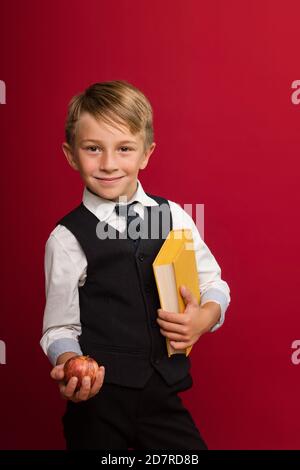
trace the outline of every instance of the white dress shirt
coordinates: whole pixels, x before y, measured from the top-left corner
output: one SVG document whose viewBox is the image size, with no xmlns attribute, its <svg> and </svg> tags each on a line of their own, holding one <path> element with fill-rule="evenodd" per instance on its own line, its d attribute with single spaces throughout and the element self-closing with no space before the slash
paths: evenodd
<svg viewBox="0 0 300 470">
<path fill-rule="evenodd" d="M 87 268 L 87 259 L 79 243 L 73 234 L 65 226 L 58 224 L 50 234 L 45 247 L 45 279 L 46 301 L 43 323 L 43 334 L 40 345 L 52 364 L 56 364 L 58 356 L 65 352 L 74 352 L 82 354 L 78 340 L 81 330 L 79 300 L 79 288 L 85 283 Z M 169 200 L 173 223 L 173 229 L 187 228 L 192 230 L 198 275 L 199 275 L 200 301 L 201 306 L 212 300 L 221 306 L 221 316 L 219 321 L 210 331 L 214 331 L 223 324 L 225 313 L 230 301 L 230 292 L 228 284 L 221 277 L 221 269 L 208 247 L 201 238 L 198 230 L 191 216 L 178 204 Z M 115 201 L 104 199 L 92 193 L 85 187 L 83 193 L 83 203 L 100 221 L 104 221 L 118 230 L 122 232 L 126 229 L 126 221 L 124 217 L 115 213 Z M 137 201 L 135 209 L 141 217 L 145 216 L 143 206 L 157 206 L 157 202 L 151 198 L 145 193 L 138 179 L 136 192 L 127 203 Z"/>
</svg>

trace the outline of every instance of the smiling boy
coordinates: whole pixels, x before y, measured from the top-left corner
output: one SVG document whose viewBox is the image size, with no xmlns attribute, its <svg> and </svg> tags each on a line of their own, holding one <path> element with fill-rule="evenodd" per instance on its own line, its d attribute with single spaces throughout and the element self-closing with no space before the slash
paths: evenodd
<svg viewBox="0 0 300 470">
<path fill-rule="evenodd" d="M 182 354 L 167 355 L 166 337 L 170 338 L 174 349 L 183 349 L 197 342 L 200 336 L 221 326 L 230 300 L 229 287 L 221 277 L 221 269 L 209 249 L 203 241 L 191 217 L 175 202 L 144 192 L 138 176 L 140 170 L 145 169 L 155 148 L 153 133 L 151 105 L 142 92 L 125 81 L 113 81 L 94 84 L 70 101 L 66 125 L 66 141 L 62 147 L 70 166 L 78 172 L 84 184 L 82 203 L 58 221 L 47 242 L 45 255 L 46 301 L 41 346 L 53 365 L 51 377 L 57 381 L 62 396 L 68 400 L 63 420 L 64 435 L 68 449 L 126 449 L 132 447 L 138 449 L 206 449 L 205 444 L 188 410 L 184 407 L 178 393 L 191 388 L 190 358 Z M 126 218 L 121 215 L 120 208 L 134 204 L 135 217 L 142 221 L 158 213 L 162 207 L 167 208 L 170 222 L 167 233 L 173 228 L 190 228 L 193 234 L 201 296 L 201 306 L 187 289 L 180 290 L 186 305 L 185 315 L 161 311 L 152 268 L 152 264 L 167 235 L 161 231 L 155 239 L 150 237 L 134 240 L 130 237 L 101 239 L 96 235 L 99 224 L 105 232 L 108 227 L 117 234 L 126 231 Z M 82 354 L 90 355 L 101 365 L 92 388 L 88 376 L 84 379 L 80 390 L 76 391 L 77 378 L 73 377 L 64 385 L 63 365 L 69 357 Z"/>
<path fill-rule="evenodd" d="M 99 121 L 94 117 L 85 111 L 80 117 L 80 122 L 77 126 L 77 131 L 74 144 L 72 148 L 69 143 L 63 143 L 63 149 L 69 163 L 74 169 L 79 171 L 82 179 L 86 187 L 94 194 L 108 200 L 118 201 L 121 196 L 126 196 L 129 201 L 137 188 L 137 182 L 139 170 L 146 168 L 150 157 L 155 147 L 154 141 L 148 146 L 142 133 L 132 135 L 126 126 L 119 124 L 119 128 L 114 127 L 105 122 Z"/>
</svg>

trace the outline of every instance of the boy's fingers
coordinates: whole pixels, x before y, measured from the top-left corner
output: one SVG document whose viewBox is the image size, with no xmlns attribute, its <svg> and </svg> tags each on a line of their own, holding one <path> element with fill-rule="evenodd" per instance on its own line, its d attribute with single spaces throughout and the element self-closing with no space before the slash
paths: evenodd
<svg viewBox="0 0 300 470">
<path fill-rule="evenodd" d="M 61 385 L 60 389 L 62 394 L 65 398 L 70 399 L 73 397 L 77 384 L 78 379 L 75 377 L 71 377 L 71 378 L 67 384 L 68 385 Z"/>
<path fill-rule="evenodd" d="M 92 396 L 98 393 L 98 392 L 102 386 L 104 381 L 105 371 L 105 369 L 102 365 L 97 372 L 96 380 L 91 388 L 91 394 Z"/>
<path fill-rule="evenodd" d="M 183 298 L 185 305 L 189 304 L 189 303 L 193 304 L 198 305 L 198 303 L 195 297 L 191 291 L 186 287 L 182 285 L 180 287 L 181 294 Z"/>
<path fill-rule="evenodd" d="M 63 376 L 64 378 L 63 364 L 56 366 L 51 370 L 50 375 L 52 379 L 57 380 L 62 380 Z"/>
<path fill-rule="evenodd" d="M 86 376 L 83 378 L 82 383 L 80 390 L 76 391 L 77 381 L 79 380 L 75 377 L 72 377 L 66 385 L 62 381 L 59 385 L 60 391 L 63 398 L 76 402 L 84 401 L 97 394 L 102 386 L 104 380 L 105 370 L 102 365 L 97 371 L 96 380 L 91 388 L 91 381 L 90 377 Z M 64 376 L 62 368 L 59 368 L 54 371 L 54 368 L 51 372 L 51 376 L 57 380 L 61 380 Z"/>
<path fill-rule="evenodd" d="M 82 380 L 82 384 L 80 389 L 76 394 L 76 399 L 78 399 L 80 401 L 85 401 L 89 397 L 91 386 L 91 380 L 89 376 L 85 376 Z"/>
</svg>

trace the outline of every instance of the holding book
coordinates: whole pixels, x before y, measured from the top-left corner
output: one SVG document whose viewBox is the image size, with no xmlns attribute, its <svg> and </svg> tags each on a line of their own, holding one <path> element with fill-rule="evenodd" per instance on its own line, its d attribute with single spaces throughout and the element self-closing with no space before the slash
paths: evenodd
<svg viewBox="0 0 300 470">
<path fill-rule="evenodd" d="M 177 312 L 189 314 L 183 301 L 188 293 L 191 297 L 191 302 L 198 307 L 200 300 L 199 280 L 197 270 L 194 247 L 191 230 L 183 229 L 179 230 L 171 230 L 153 263 L 153 267 L 160 300 L 161 308 L 167 311 L 177 313 Z M 166 337 L 166 343 L 169 357 L 173 354 L 183 353 L 188 356 L 192 348 L 192 344 L 182 349 L 176 349 L 171 345 L 168 337 Z M 177 316 L 183 323 L 188 325 L 188 317 L 186 316 L 181 318 Z"/>
</svg>

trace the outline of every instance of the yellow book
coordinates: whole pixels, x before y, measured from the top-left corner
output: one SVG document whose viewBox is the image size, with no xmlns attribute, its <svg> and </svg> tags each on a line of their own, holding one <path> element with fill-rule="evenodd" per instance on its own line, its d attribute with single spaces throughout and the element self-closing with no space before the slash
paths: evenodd
<svg viewBox="0 0 300 470">
<path fill-rule="evenodd" d="M 169 233 L 153 263 L 154 274 L 159 296 L 161 308 L 166 311 L 183 313 L 185 309 L 185 305 L 180 292 L 180 286 L 184 285 L 191 291 L 200 305 L 199 277 L 198 277 L 192 233 L 190 229 L 174 229 Z M 176 350 L 171 346 L 168 338 L 166 338 L 167 349 L 169 357 L 174 354 L 184 354 L 188 356 L 193 346 L 181 350 Z"/>
</svg>

